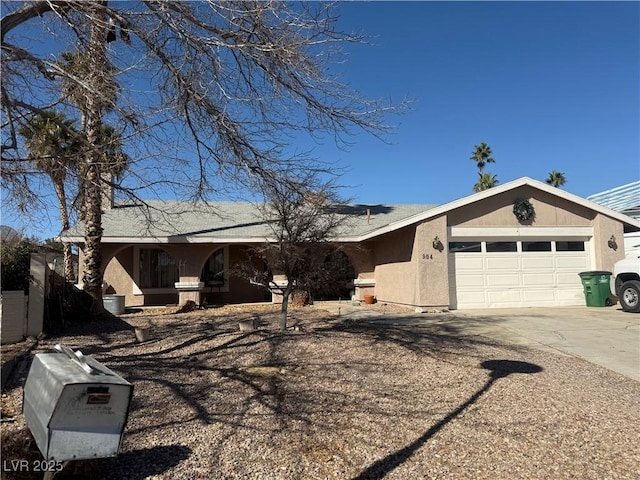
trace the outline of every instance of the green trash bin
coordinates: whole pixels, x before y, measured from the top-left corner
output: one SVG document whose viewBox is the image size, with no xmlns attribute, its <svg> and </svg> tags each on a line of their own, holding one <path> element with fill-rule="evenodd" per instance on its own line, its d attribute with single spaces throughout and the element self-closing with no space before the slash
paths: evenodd
<svg viewBox="0 0 640 480">
<path fill-rule="evenodd" d="M 610 277 L 612 273 L 607 271 L 587 271 L 587 272 L 578 273 L 581 278 L 587 306 L 592 307 L 602 307 L 611 305 Z"/>
</svg>

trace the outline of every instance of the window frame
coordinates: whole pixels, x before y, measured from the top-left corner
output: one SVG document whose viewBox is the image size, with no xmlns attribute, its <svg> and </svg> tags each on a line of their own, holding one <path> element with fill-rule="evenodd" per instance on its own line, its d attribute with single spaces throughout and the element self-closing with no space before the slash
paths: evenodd
<svg viewBox="0 0 640 480">
<path fill-rule="evenodd" d="M 179 266 L 171 254 L 162 248 L 151 246 L 141 246 L 136 249 L 136 257 L 134 260 L 134 264 L 137 270 L 135 277 L 135 284 L 140 293 L 174 293 L 177 291 L 175 287 L 175 282 L 178 282 L 180 278 Z M 163 254 L 167 255 L 175 267 L 176 277 L 175 281 L 171 282 L 171 286 L 160 286 L 162 287 L 146 286 L 142 285 L 143 278 L 142 269 L 142 253 L 146 250 L 150 250 L 160 252 Z M 139 292 L 133 292 L 137 294 Z"/>
<path fill-rule="evenodd" d="M 205 291 L 218 292 L 229 292 L 230 285 L 229 266 L 229 246 L 225 245 L 214 249 L 207 257 L 200 271 L 200 281 L 204 283 L 204 287 Z M 204 270 L 210 259 L 219 251 L 222 251 L 223 265 L 223 283 L 216 285 L 209 285 L 204 278 Z"/>
</svg>

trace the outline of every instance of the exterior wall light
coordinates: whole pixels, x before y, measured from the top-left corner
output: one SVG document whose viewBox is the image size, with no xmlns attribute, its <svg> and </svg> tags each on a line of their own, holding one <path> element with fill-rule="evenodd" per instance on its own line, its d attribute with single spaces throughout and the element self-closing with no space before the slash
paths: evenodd
<svg viewBox="0 0 640 480">
<path fill-rule="evenodd" d="M 433 240 L 432 245 L 434 249 L 440 251 L 438 252 L 442 252 L 444 248 L 444 246 L 440 239 L 438 235 L 436 235 Z"/>
</svg>

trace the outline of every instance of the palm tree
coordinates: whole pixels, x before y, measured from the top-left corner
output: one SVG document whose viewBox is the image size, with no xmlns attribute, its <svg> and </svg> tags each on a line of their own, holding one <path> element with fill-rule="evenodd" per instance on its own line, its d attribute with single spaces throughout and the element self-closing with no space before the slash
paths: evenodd
<svg viewBox="0 0 640 480">
<path fill-rule="evenodd" d="M 549 173 L 549 177 L 546 179 L 546 183 L 550 185 L 555 187 L 559 187 L 565 184 L 566 183 L 566 179 L 563 173 L 555 170 L 554 170 Z"/>
<path fill-rule="evenodd" d="M 471 160 L 475 161 L 478 167 L 481 176 L 484 168 L 487 163 L 493 163 L 496 161 L 492 156 L 492 151 L 490 147 L 484 142 L 483 142 L 475 146 L 475 150 L 470 158 Z"/>
<path fill-rule="evenodd" d="M 82 121 L 82 130 L 87 148 L 79 170 L 79 183 L 77 204 L 79 217 L 85 224 L 85 251 L 82 283 L 86 292 L 96 300 L 94 304 L 97 314 L 102 311 L 101 293 L 102 277 L 101 226 L 102 204 L 105 184 L 112 189 L 112 176 L 105 164 L 112 165 L 116 174 L 120 174 L 128 163 L 128 157 L 122 155 L 121 142 L 113 139 L 105 144 L 105 136 L 113 137 L 112 132 L 106 131 L 103 123 L 104 115 L 111 110 L 119 93 L 118 83 L 114 79 L 116 70 L 107 58 L 104 34 L 107 14 L 97 7 L 93 11 L 95 18 L 91 25 L 89 41 L 86 51 L 61 53 L 58 63 L 66 74 L 62 81 L 62 96 L 67 99 L 80 110 Z"/>
<path fill-rule="evenodd" d="M 479 178 L 478 182 L 474 185 L 473 189 L 475 193 L 494 187 L 499 183 L 497 179 L 497 175 L 492 175 L 489 173 L 479 173 Z"/>
<path fill-rule="evenodd" d="M 103 193 L 108 195 L 103 196 L 103 202 L 112 202 L 111 193 L 113 189 L 114 176 L 118 180 L 129 167 L 131 163 L 131 158 L 123 150 L 122 137 L 112 126 L 103 124 L 98 128 L 98 133 L 100 156 L 100 182 Z M 84 178 L 83 174 L 86 170 L 84 163 L 79 165 L 79 184 L 78 194 L 74 202 L 74 206 L 78 211 L 78 215 L 81 220 L 84 220 L 84 211 L 83 207 L 86 200 L 82 183 Z M 103 208 L 111 208 L 111 206 L 103 206 Z"/>
<path fill-rule="evenodd" d="M 70 226 L 65 186 L 68 171 L 76 166 L 77 156 L 81 143 L 79 134 L 74 127 L 74 121 L 69 119 L 61 112 L 47 111 L 33 117 L 19 132 L 25 140 L 25 145 L 33 159 L 35 167 L 46 174 L 52 181 L 57 196 L 62 232 L 68 230 Z M 66 281 L 74 281 L 74 275 L 71 244 L 64 244 L 63 252 L 64 258 L 64 273 Z"/>
<path fill-rule="evenodd" d="M 80 82 L 85 80 L 91 73 L 91 60 L 86 52 L 70 52 L 66 51 L 60 53 L 57 64 L 65 73 L 61 80 L 62 98 L 68 100 L 80 110 L 81 118 L 81 130 L 86 132 L 87 124 L 87 115 L 86 94 L 85 90 Z M 107 60 L 105 68 L 107 74 L 99 79 L 99 90 L 102 97 L 106 100 L 105 104 L 108 105 L 114 104 L 120 90 L 118 83 L 113 78 L 116 70 Z"/>
</svg>

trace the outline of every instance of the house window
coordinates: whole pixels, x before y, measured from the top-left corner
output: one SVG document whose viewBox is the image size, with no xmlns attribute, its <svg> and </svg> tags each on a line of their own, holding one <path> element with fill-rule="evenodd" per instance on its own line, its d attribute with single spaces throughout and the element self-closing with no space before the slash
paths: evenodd
<svg viewBox="0 0 640 480">
<path fill-rule="evenodd" d="M 490 253 L 515 252 L 517 251 L 517 242 L 506 242 L 486 242 L 486 252 Z"/>
<path fill-rule="evenodd" d="M 576 251 L 585 251 L 584 241 L 556 241 L 556 252 L 567 251 L 573 252 Z"/>
<path fill-rule="evenodd" d="M 140 288 L 174 288 L 174 284 L 179 278 L 178 269 L 172 257 L 162 249 L 152 248 L 142 248 L 140 251 Z"/>
<path fill-rule="evenodd" d="M 469 241 L 466 242 L 462 241 L 457 242 L 449 242 L 449 252 L 481 252 L 481 242 Z"/>
<path fill-rule="evenodd" d="M 551 252 L 551 241 L 537 241 L 533 242 L 523 241 L 522 244 L 522 252 Z"/>
<path fill-rule="evenodd" d="M 201 275 L 201 279 L 205 284 L 207 286 L 222 286 L 225 282 L 225 261 L 224 249 L 221 248 L 215 251 L 209 258 L 205 264 Z"/>
</svg>

